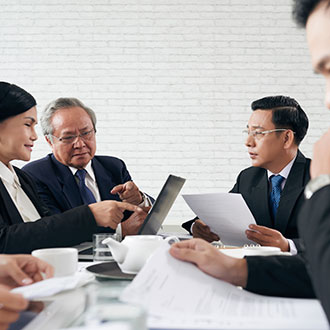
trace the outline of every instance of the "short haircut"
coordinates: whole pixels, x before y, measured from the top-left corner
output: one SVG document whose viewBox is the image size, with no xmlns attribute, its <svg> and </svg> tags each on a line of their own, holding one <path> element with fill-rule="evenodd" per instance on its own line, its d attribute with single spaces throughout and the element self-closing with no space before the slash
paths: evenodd
<svg viewBox="0 0 330 330">
<path fill-rule="evenodd" d="M 85 110 L 91 119 L 93 126 L 96 132 L 96 115 L 92 109 L 84 105 L 81 101 L 76 98 L 58 98 L 47 105 L 41 116 L 40 121 L 43 133 L 46 137 L 53 134 L 53 127 L 51 122 L 54 114 L 58 111 L 64 108 L 68 108 L 79 107 Z"/>
<path fill-rule="evenodd" d="M 330 1 L 328 0 L 294 0 L 293 11 L 293 17 L 297 24 L 302 27 L 306 27 L 306 24 L 309 17 L 316 7 L 322 2 L 326 4 L 326 8 L 330 8 Z"/>
<path fill-rule="evenodd" d="M 270 96 L 262 98 L 252 102 L 251 107 L 253 111 L 258 110 L 266 110 L 272 111 L 272 121 L 276 128 L 286 128 L 291 129 L 294 133 L 295 138 L 294 140 L 297 146 L 298 146 L 305 136 L 307 132 L 309 124 L 308 118 L 305 112 L 300 106 L 296 100 L 290 97 L 280 95 L 278 96 Z"/>
</svg>

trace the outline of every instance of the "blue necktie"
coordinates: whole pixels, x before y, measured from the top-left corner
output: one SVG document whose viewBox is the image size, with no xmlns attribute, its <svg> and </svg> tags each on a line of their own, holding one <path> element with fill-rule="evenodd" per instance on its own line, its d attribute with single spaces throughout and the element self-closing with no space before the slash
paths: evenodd
<svg viewBox="0 0 330 330">
<path fill-rule="evenodd" d="M 84 203 L 85 204 L 89 204 L 97 202 L 91 190 L 86 186 L 85 182 L 85 178 L 87 173 L 86 170 L 82 169 L 79 170 L 78 169 L 75 175 L 78 179 L 79 180 L 78 184 L 81 196 Z"/>
<path fill-rule="evenodd" d="M 274 175 L 270 177 L 272 188 L 270 195 L 270 200 L 271 210 L 273 215 L 273 219 L 275 219 L 280 200 L 281 194 L 281 185 L 284 179 L 285 178 L 280 175 Z"/>
</svg>

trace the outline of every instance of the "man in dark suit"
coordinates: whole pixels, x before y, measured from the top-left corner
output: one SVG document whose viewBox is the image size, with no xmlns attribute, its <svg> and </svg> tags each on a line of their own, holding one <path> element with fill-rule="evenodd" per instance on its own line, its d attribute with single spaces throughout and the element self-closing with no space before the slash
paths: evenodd
<svg viewBox="0 0 330 330">
<path fill-rule="evenodd" d="M 258 225 L 253 225 L 246 232 L 247 237 L 259 244 L 267 246 L 275 246 L 280 247 L 282 251 L 289 251 L 294 255 L 300 248 L 297 227 L 297 218 L 298 212 L 303 202 L 303 190 L 310 178 L 309 172 L 310 160 L 305 158 L 298 148 L 308 129 L 308 119 L 305 113 L 298 103 L 293 98 L 282 96 L 271 96 L 254 101 L 251 106 L 253 112 L 249 120 L 246 131 L 247 135 L 246 144 L 253 166 L 242 171 L 239 175 L 235 185 L 230 192 L 242 194 Z M 208 241 L 219 240 L 218 234 L 212 233 L 207 225 L 198 219 L 184 223 L 183 227 L 188 230 L 192 229 L 193 236 L 202 238 Z M 280 189 L 280 200 L 274 212 L 272 198 L 272 179 L 281 178 Z"/>
<path fill-rule="evenodd" d="M 129 202 L 136 205 L 149 207 L 151 202 L 148 196 L 140 191 L 133 181 L 123 161 L 115 157 L 101 156 L 95 156 L 96 146 L 95 134 L 96 130 L 96 117 L 94 112 L 77 99 L 73 98 L 59 98 L 48 105 L 41 117 L 41 125 L 47 141 L 51 147 L 53 152 L 45 157 L 27 164 L 23 169 L 32 176 L 36 183 L 39 195 L 50 210 L 52 214 L 57 214 L 81 205 L 103 200 L 113 200 Z M 131 217 L 126 213 L 124 221 L 116 230 L 117 234 L 124 236 L 128 234 L 136 234 L 142 223 L 133 216 Z M 79 174 L 83 173 L 83 179 Z"/>
<path fill-rule="evenodd" d="M 115 201 L 103 201 L 80 206 L 60 214 L 50 215 L 48 210 L 39 198 L 32 180 L 28 174 L 11 165 L 11 161 L 16 160 L 29 161 L 34 143 L 37 139 L 35 128 L 37 121 L 36 102 L 33 96 L 18 86 L 5 82 L 0 82 L 0 252 L 5 253 L 31 253 L 34 249 L 50 247 L 62 247 L 75 245 L 90 239 L 102 227 L 116 229 L 122 218 L 125 210 L 134 211 L 134 218 L 141 217 L 137 222 L 143 221 L 146 215 L 140 207 L 131 204 Z"/>
<path fill-rule="evenodd" d="M 317 297 L 321 303 L 330 323 L 330 288 L 329 284 L 330 270 L 330 151 L 330 130 L 327 131 L 315 145 L 311 173 L 312 180 L 306 185 L 305 192 L 306 200 L 299 214 L 298 228 L 304 248 L 307 261 L 300 260 L 300 255 L 289 257 L 278 256 L 270 257 L 257 257 L 251 262 L 252 258 L 240 259 L 234 259 L 219 253 L 214 247 L 201 240 L 192 240 L 172 245 L 170 252 L 176 258 L 194 263 L 202 270 L 210 275 L 246 288 L 255 289 L 260 293 L 270 292 L 268 288 L 273 287 L 271 294 L 280 295 L 283 291 L 283 287 L 287 288 L 290 296 L 310 297 L 314 289 Z M 307 37 L 312 59 L 312 63 L 315 71 L 322 74 L 327 79 L 326 104 L 329 110 L 330 108 L 330 0 L 295 0 L 293 13 L 296 20 L 300 25 L 306 27 Z M 308 263 L 308 275 L 306 268 L 304 263 Z M 311 281 L 308 280 L 309 273 Z"/>
<path fill-rule="evenodd" d="M 313 285 L 317 296 L 320 300 L 330 323 L 330 287 L 329 283 L 330 273 L 330 147 L 330 130 L 328 130 L 315 145 L 311 170 L 311 180 L 306 187 L 305 194 L 307 199 L 300 213 L 299 226 L 299 231 L 303 241 L 306 251 L 306 256 Z M 295 0 L 294 15 L 297 23 L 306 28 L 307 39 L 312 61 L 312 65 L 315 72 L 323 75 L 326 80 L 326 91 L 325 102 L 328 109 L 330 110 L 330 0 L 309 0 L 299 1 Z"/>
</svg>

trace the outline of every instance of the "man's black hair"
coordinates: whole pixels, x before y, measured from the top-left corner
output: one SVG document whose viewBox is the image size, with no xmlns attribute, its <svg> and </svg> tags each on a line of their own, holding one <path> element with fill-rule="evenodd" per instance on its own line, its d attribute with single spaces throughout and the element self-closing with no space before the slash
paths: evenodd
<svg viewBox="0 0 330 330">
<path fill-rule="evenodd" d="M 280 95 L 278 96 L 270 96 L 262 98 L 252 102 L 251 107 L 253 111 L 258 110 L 268 110 L 272 111 L 272 121 L 276 128 L 286 128 L 290 129 L 294 132 L 295 140 L 296 145 L 298 146 L 305 136 L 308 130 L 309 122 L 306 114 L 299 104 L 296 100 L 290 97 Z"/>
<path fill-rule="evenodd" d="M 296 22 L 299 26 L 306 27 L 306 24 L 309 17 L 316 7 L 317 7 L 319 3 L 323 2 L 327 4 L 327 8 L 329 8 L 330 6 L 330 1 L 328 0 L 294 0 L 293 11 L 293 17 Z"/>
</svg>

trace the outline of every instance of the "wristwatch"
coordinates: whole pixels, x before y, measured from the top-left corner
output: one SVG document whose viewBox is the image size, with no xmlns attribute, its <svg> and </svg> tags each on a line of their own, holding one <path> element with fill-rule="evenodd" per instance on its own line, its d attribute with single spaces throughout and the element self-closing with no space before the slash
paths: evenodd
<svg viewBox="0 0 330 330">
<path fill-rule="evenodd" d="M 309 182 L 306 186 L 304 192 L 304 193 L 306 199 L 310 199 L 315 192 L 320 189 L 327 185 L 330 185 L 330 174 L 322 174 L 311 180 Z"/>
</svg>

